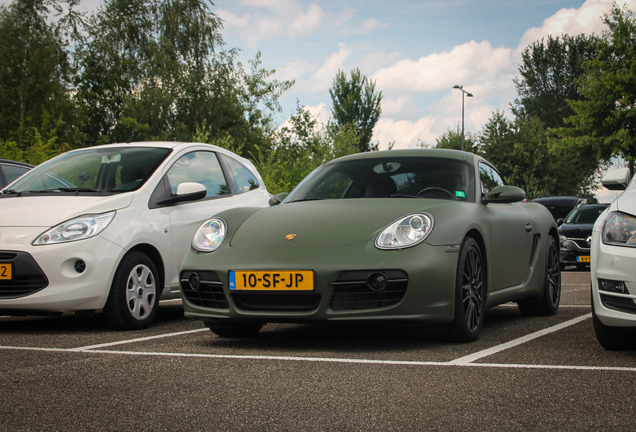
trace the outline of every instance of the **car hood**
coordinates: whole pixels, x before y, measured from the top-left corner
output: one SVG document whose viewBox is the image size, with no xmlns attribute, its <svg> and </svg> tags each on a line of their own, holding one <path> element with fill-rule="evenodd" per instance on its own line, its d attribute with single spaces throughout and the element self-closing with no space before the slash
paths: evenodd
<svg viewBox="0 0 636 432">
<path fill-rule="evenodd" d="M 88 214 L 97 214 L 128 207 L 133 199 L 133 192 L 107 196 L 39 196 L 6 198 L 0 199 L 0 226 L 7 227 L 51 227 L 78 216 Z"/>
<path fill-rule="evenodd" d="M 344 246 L 358 242 L 367 242 L 374 239 L 381 230 L 400 217 L 416 211 L 426 211 L 436 204 L 426 206 L 429 203 L 439 203 L 439 200 L 389 198 L 387 199 L 359 199 L 312 201 L 282 204 L 255 212 L 238 228 L 230 243 L 232 247 L 301 247 L 305 246 L 320 247 Z M 296 235 L 291 239 L 285 239 L 290 235 Z"/>
<path fill-rule="evenodd" d="M 584 239 L 591 235 L 593 227 L 593 224 L 564 224 L 559 227 L 558 231 L 560 235 L 570 238 L 580 238 Z"/>
</svg>

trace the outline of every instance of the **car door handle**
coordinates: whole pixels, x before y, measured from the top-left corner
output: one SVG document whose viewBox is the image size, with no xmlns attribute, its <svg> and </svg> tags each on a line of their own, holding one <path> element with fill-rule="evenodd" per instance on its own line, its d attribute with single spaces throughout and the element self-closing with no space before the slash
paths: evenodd
<svg viewBox="0 0 636 432">
<path fill-rule="evenodd" d="M 528 223 L 525 224 L 525 229 L 527 232 L 531 232 L 532 230 L 532 224 L 528 222 Z"/>
</svg>

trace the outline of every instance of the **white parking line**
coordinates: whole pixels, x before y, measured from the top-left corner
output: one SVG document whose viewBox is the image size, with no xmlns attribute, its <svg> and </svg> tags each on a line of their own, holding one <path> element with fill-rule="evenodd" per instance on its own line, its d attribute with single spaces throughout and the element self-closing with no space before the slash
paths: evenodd
<svg viewBox="0 0 636 432">
<path fill-rule="evenodd" d="M 99 348 L 103 348 L 111 346 L 133 343 L 142 342 L 157 339 L 182 335 L 200 332 L 209 330 L 206 328 L 202 328 L 200 329 L 171 333 L 158 335 L 139 338 L 106 343 L 87 346 L 70 349 L 67 351 L 87 351 Z"/>
<path fill-rule="evenodd" d="M 613 367 L 562 365 L 505 364 L 491 363 L 473 363 L 478 360 L 566 328 L 591 318 L 591 314 L 586 314 L 560 324 L 536 332 L 476 353 L 447 362 L 406 361 L 338 358 L 308 357 L 277 356 L 239 355 L 207 354 L 159 352 L 118 351 L 99 349 L 111 346 L 133 343 L 206 331 L 206 328 L 165 334 L 114 342 L 67 349 L 55 348 L 0 346 L 0 350 L 12 350 L 35 351 L 117 355 L 146 356 L 218 359 L 276 361 L 314 362 L 333 363 L 360 364 L 419 366 L 485 367 L 492 368 L 509 368 L 556 370 L 610 371 L 636 372 L 636 367 Z"/>
<path fill-rule="evenodd" d="M 583 321 L 591 318 L 593 314 L 589 313 L 559 324 L 513 340 L 506 343 L 459 358 L 448 363 L 458 365 L 465 365 L 476 361 L 502 351 L 522 344 L 543 336 L 563 329 Z"/>
</svg>

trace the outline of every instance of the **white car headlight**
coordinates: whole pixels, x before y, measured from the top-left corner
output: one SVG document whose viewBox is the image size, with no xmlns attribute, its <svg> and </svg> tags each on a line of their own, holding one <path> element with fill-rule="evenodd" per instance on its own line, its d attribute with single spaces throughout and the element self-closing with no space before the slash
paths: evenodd
<svg viewBox="0 0 636 432">
<path fill-rule="evenodd" d="M 224 240 L 227 231 L 225 221 L 219 218 L 212 218 L 201 225 L 195 233 L 192 242 L 192 246 L 197 250 L 203 252 L 211 252 L 220 247 Z"/>
<path fill-rule="evenodd" d="M 87 239 L 95 236 L 102 232 L 110 223 L 114 218 L 116 211 L 106 213 L 93 215 L 86 215 L 75 218 L 60 224 L 41 234 L 32 244 L 35 246 L 40 245 L 55 244 L 75 241 Z"/>
<path fill-rule="evenodd" d="M 397 220 L 385 228 L 376 238 L 375 245 L 380 249 L 401 249 L 413 246 L 423 241 L 431 231 L 434 223 L 432 215 L 424 213 L 417 213 L 405 216 Z"/>
<path fill-rule="evenodd" d="M 611 212 L 607 217 L 604 224 L 602 232 L 602 237 L 603 243 L 612 245 L 636 247 L 636 217 L 620 212 Z"/>
</svg>

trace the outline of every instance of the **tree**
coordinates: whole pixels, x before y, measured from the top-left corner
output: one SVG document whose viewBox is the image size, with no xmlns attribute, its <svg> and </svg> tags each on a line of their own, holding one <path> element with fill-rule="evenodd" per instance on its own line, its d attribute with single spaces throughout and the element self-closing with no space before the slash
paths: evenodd
<svg viewBox="0 0 636 432">
<path fill-rule="evenodd" d="M 506 118 L 502 111 L 496 111 L 478 135 L 477 140 L 483 156 L 497 167 L 507 183 L 525 189 L 528 198 L 553 195 L 578 195 L 590 190 L 588 181 L 595 171 L 587 169 L 582 161 L 575 155 L 552 152 L 546 135 L 546 130 L 542 122 L 536 117 L 526 119 L 522 117 L 512 121 Z"/>
<path fill-rule="evenodd" d="M 75 110 L 69 94 L 71 63 L 67 50 L 69 41 L 65 37 L 70 33 L 78 34 L 72 29 L 77 23 L 78 18 L 74 9 L 80 1 L 76 0 L 57 1 L 53 0 L 15 0 L 8 6 L 0 6 L 0 57 L 3 63 L 0 73 L 0 139 L 14 142 L 22 150 L 26 150 L 31 143 L 42 139 L 52 144 L 60 136 L 64 142 L 71 141 L 76 132 Z M 49 8 L 56 14 L 51 18 Z M 35 129 L 37 134 L 31 133 Z"/>
<path fill-rule="evenodd" d="M 332 101 L 332 111 L 335 127 L 340 128 L 349 124 L 357 129 L 360 139 L 358 147 L 361 152 L 379 149 L 377 145 L 372 145 L 371 140 L 374 128 L 381 114 L 381 108 L 382 92 L 375 93 L 376 82 L 369 80 L 366 76 L 362 75 L 359 69 L 353 69 L 349 80 L 344 72 L 339 70 L 334 79 L 332 88 L 329 90 Z"/>
<path fill-rule="evenodd" d="M 455 131 L 448 127 L 447 131 L 442 136 L 436 139 L 436 148 L 449 149 L 461 150 L 461 129 L 459 123 Z M 470 133 L 464 133 L 464 149 L 468 152 L 479 154 L 479 148 L 474 135 Z"/>
<path fill-rule="evenodd" d="M 259 148 L 253 156 L 256 165 L 270 193 L 290 192 L 299 182 L 316 168 L 332 159 L 357 152 L 357 146 L 360 140 L 357 130 L 352 124 L 346 124 L 338 129 L 332 125 L 319 126 L 318 121 L 304 106 L 298 106 L 296 114 L 288 120 L 288 124 L 279 129 L 272 137 L 273 147 L 270 152 Z"/>
<path fill-rule="evenodd" d="M 576 153 L 587 160 L 589 164 L 598 167 L 609 162 L 612 157 L 624 158 L 634 173 L 636 157 L 636 20 L 631 12 L 614 4 L 611 13 L 604 16 L 604 22 L 609 28 L 603 33 L 598 50 L 598 56 L 587 63 L 584 76 L 580 79 L 579 90 L 585 99 L 570 101 L 574 114 L 566 120 L 573 128 L 561 128 L 554 134 L 558 138 L 554 142 L 555 151 Z"/>
<path fill-rule="evenodd" d="M 118 141 L 158 139 L 188 141 L 203 126 L 210 140 L 224 139 L 228 134 L 240 143 L 245 156 L 257 147 L 269 145 L 268 137 L 273 131 L 271 112 L 280 109 L 278 99 L 294 82 L 271 80 L 273 72 L 261 68 L 260 53 L 250 63 L 249 71 L 236 59 L 239 50 L 222 51 L 221 21 L 210 9 L 206 0 L 108 0 L 88 22 L 88 39 L 77 52 L 81 72 L 76 80 L 78 91 L 76 97 L 86 119 L 87 144 Z"/>
<path fill-rule="evenodd" d="M 564 119 L 575 113 L 568 104 L 568 100 L 579 101 L 585 98 L 578 88 L 578 80 L 583 76 L 585 69 L 584 64 L 595 57 L 597 53 L 597 38 L 593 36 L 578 35 L 573 37 L 566 35 L 554 37 L 550 35 L 546 40 L 542 39 L 525 48 L 522 54 L 522 63 L 519 67 L 520 78 L 514 78 L 514 82 L 518 93 L 518 97 L 512 106 L 512 110 L 516 117 L 525 118 L 538 117 L 547 128 L 565 127 Z"/>
</svg>

